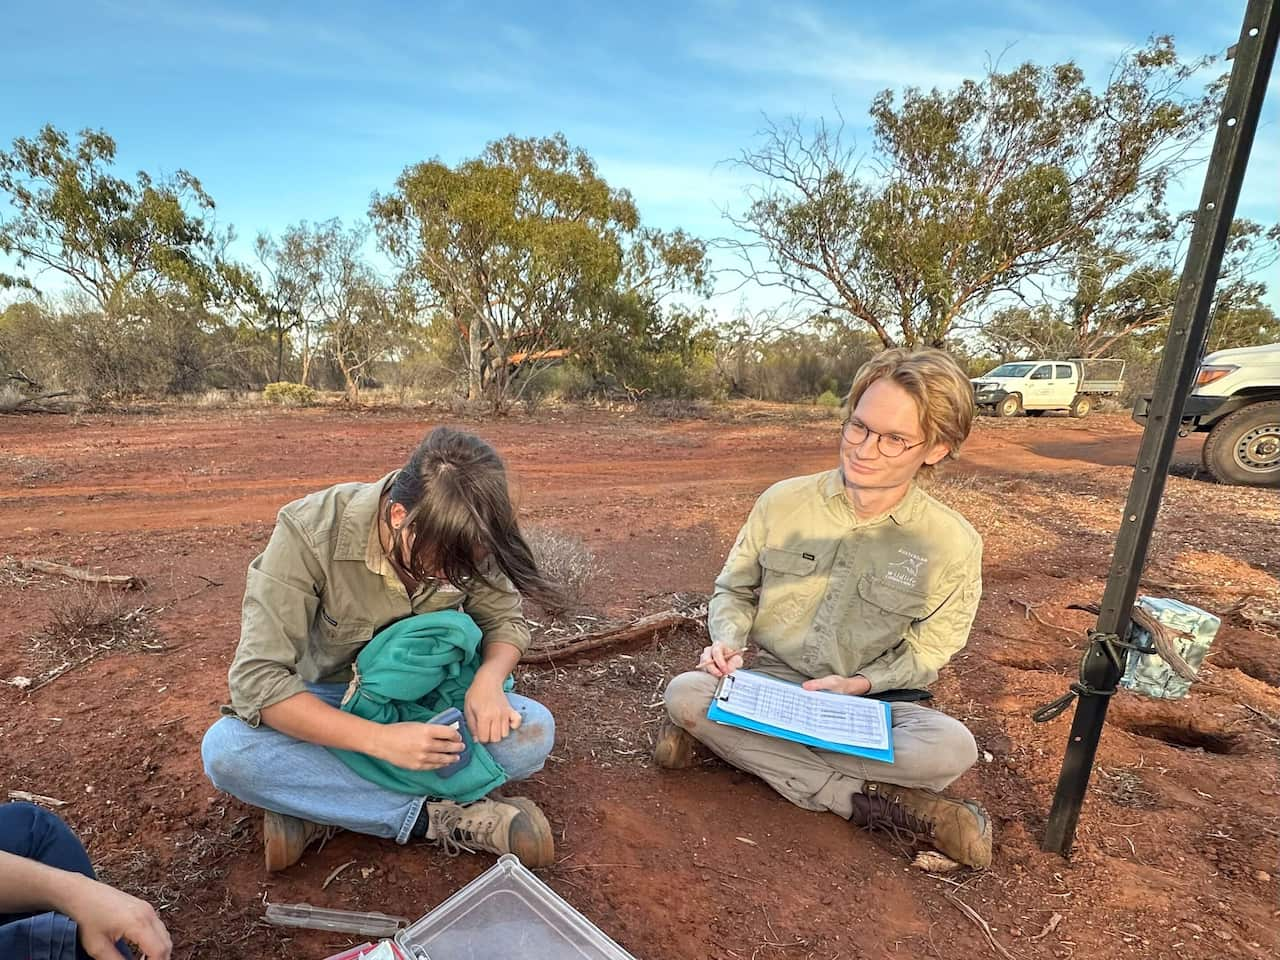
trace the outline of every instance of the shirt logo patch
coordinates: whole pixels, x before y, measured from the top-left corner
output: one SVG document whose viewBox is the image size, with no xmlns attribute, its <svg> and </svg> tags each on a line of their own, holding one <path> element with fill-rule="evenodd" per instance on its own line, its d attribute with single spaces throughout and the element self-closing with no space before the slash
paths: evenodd
<svg viewBox="0 0 1280 960">
<path fill-rule="evenodd" d="M 909 588 L 917 587 L 922 569 L 928 563 L 928 558 L 911 552 L 905 549 L 899 548 L 900 559 L 888 565 L 884 580 Z"/>
</svg>

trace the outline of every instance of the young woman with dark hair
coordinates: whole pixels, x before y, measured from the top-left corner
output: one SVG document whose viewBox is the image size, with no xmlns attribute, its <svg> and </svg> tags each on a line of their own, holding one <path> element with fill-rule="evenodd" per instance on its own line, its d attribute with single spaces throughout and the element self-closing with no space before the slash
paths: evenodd
<svg viewBox="0 0 1280 960">
<path fill-rule="evenodd" d="M 521 611 L 521 594 L 554 606 L 560 595 L 541 573 L 517 524 L 502 460 L 488 444 L 473 435 L 444 427 L 433 430 L 402 468 L 373 483 L 342 483 L 284 506 L 266 549 L 250 565 L 243 606 L 241 639 L 229 672 L 231 704 L 206 734 L 202 748 L 205 770 L 215 786 L 265 811 L 264 834 L 268 870 L 280 870 L 297 861 L 308 846 L 337 827 L 398 840 L 437 840 L 449 853 L 462 849 L 515 853 L 530 867 L 552 863 L 554 842 L 545 815 L 526 797 L 484 797 L 496 785 L 540 771 L 554 739 L 554 720 L 543 705 L 510 692 L 510 676 L 531 638 Z M 467 737 L 448 725 L 424 722 L 451 705 L 463 712 Z M 469 761 L 456 776 L 448 773 L 465 750 Z"/>
</svg>

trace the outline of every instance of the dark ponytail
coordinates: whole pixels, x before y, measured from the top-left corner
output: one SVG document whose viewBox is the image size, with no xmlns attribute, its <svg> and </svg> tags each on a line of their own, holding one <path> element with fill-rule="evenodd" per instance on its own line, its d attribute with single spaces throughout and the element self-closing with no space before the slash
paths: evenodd
<svg viewBox="0 0 1280 960">
<path fill-rule="evenodd" d="M 510 499 L 504 462 L 492 447 L 474 435 L 447 427 L 437 427 L 424 439 L 392 482 L 383 515 L 389 529 L 391 506 L 398 503 L 408 512 L 401 527 L 408 530 L 408 549 L 399 535 L 392 533 L 391 560 L 415 580 L 424 581 L 438 573 L 464 591 L 469 583 L 478 581 L 493 586 L 485 571 L 491 562 L 511 581 L 517 591 L 551 610 L 564 606 L 560 587 L 544 577 L 519 529 Z"/>
</svg>

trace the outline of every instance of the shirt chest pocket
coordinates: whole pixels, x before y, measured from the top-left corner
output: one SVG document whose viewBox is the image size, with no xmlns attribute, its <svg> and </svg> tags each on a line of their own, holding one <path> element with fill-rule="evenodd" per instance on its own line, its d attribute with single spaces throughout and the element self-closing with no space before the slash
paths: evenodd
<svg viewBox="0 0 1280 960">
<path fill-rule="evenodd" d="M 814 553 L 795 551 L 773 547 L 764 547 L 759 556 L 759 562 L 764 571 L 764 581 L 775 579 L 784 582 L 791 580 L 802 580 L 812 578 L 817 569 L 817 558 Z"/>
<path fill-rule="evenodd" d="M 877 624 L 900 637 L 911 624 L 927 617 L 931 611 L 931 605 L 926 595 L 894 585 L 868 575 L 859 579 L 858 590 L 867 620 Z"/>
<path fill-rule="evenodd" d="M 825 582 L 821 560 L 815 551 L 795 550 L 773 547 L 766 547 L 760 551 L 759 562 L 762 569 L 761 592 L 775 597 L 782 595 L 806 597 L 819 591 Z"/>
<path fill-rule="evenodd" d="M 331 648 L 344 648 L 363 643 L 370 639 L 375 628 L 373 623 L 365 619 L 338 617 L 322 604 L 317 613 L 315 624 L 315 633 L 323 646 Z"/>
</svg>

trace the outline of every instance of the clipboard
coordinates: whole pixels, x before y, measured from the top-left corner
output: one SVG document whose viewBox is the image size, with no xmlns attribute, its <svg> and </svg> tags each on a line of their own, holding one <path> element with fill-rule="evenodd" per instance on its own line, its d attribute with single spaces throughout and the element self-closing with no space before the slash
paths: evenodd
<svg viewBox="0 0 1280 960">
<path fill-rule="evenodd" d="M 850 744 L 817 737 L 801 731 L 768 723 L 732 712 L 721 705 L 731 700 L 735 682 L 733 677 L 745 671 L 740 670 L 721 678 L 708 710 L 707 717 L 714 722 L 809 746 L 815 748 L 890 763 L 894 762 L 892 730 L 892 713 L 890 703 L 866 698 L 857 698 L 865 704 L 871 704 L 881 712 L 888 745 L 883 748 Z M 850 695 L 836 694 L 819 691 L 802 691 L 800 685 L 753 672 L 752 677 L 800 690 L 805 697 L 851 699 Z"/>
</svg>

